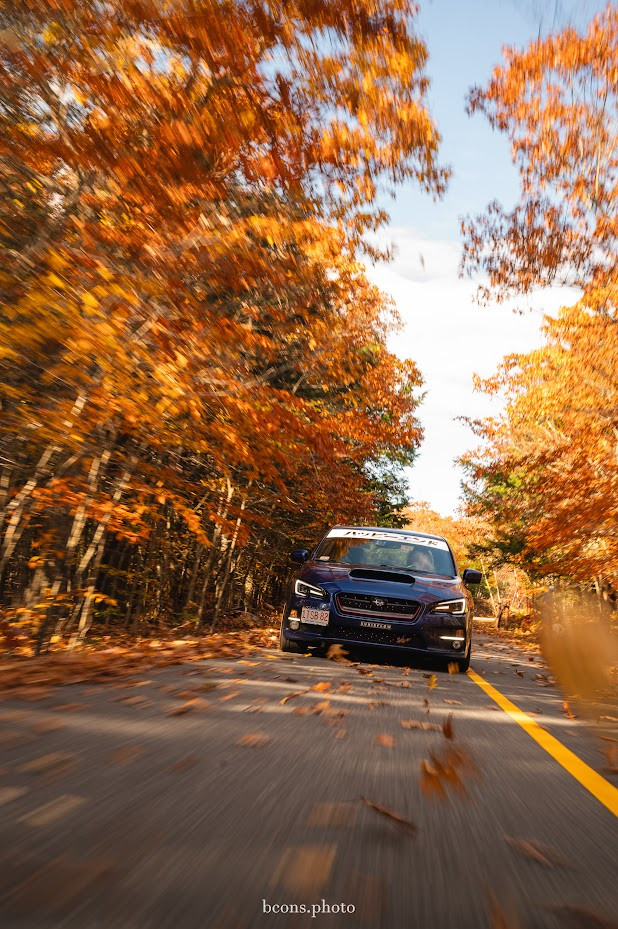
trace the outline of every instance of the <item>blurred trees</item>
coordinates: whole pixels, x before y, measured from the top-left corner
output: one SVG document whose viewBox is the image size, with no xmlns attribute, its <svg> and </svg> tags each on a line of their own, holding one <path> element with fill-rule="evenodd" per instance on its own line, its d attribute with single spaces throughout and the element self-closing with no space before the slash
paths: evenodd
<svg viewBox="0 0 618 929">
<path fill-rule="evenodd" d="M 389 303 L 366 279 L 358 256 L 374 253 L 367 235 L 386 218 L 375 202 L 378 189 L 411 178 L 438 197 L 448 176 L 437 164 L 438 135 L 424 104 L 426 47 L 415 35 L 408 0 L 302 3 L 124 0 L 49 0 L 44 4 L 22 1 L 3 6 L 0 15 L 0 188 L 0 375 L 0 596 L 5 620 L 35 632 L 40 650 L 55 636 L 78 640 L 96 622 L 140 632 L 167 615 L 213 622 L 222 608 L 250 610 L 281 593 L 287 551 L 293 542 L 311 542 L 333 521 L 394 520 L 402 501 L 399 468 L 410 461 L 421 434 L 414 415 L 420 376 L 413 363 L 399 361 L 385 346 L 397 319 Z"/>
<path fill-rule="evenodd" d="M 502 298 L 546 284 L 562 282 L 576 285 L 583 295 L 575 306 L 563 309 L 556 319 L 545 318 L 545 345 L 534 352 L 507 357 L 498 374 L 479 386 L 506 399 L 504 415 L 474 425 L 483 444 L 467 458 L 469 512 L 490 520 L 494 528 L 493 549 L 498 559 L 521 565 L 541 575 L 569 577 L 595 585 L 599 594 L 614 597 L 618 586 L 618 334 L 617 213 L 618 177 L 617 122 L 618 12 L 610 7 L 592 22 L 585 37 L 570 30 L 534 43 L 522 53 L 507 49 L 505 67 L 496 69 L 488 87 L 471 92 L 470 108 L 485 112 L 494 126 L 508 134 L 521 178 L 521 199 L 512 213 L 493 203 L 484 216 L 464 223 L 466 238 L 464 266 L 488 275 L 483 294 Z"/>
</svg>

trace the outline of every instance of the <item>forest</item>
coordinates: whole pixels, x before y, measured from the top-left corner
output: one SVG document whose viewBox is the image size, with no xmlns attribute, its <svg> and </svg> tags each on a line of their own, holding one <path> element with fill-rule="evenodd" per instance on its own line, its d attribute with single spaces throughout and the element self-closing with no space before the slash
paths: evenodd
<svg viewBox="0 0 618 929">
<path fill-rule="evenodd" d="M 245 621 L 280 606 L 290 579 L 289 549 L 313 545 L 332 524 L 407 525 L 451 536 L 460 560 L 483 569 L 487 603 L 496 613 L 505 585 L 523 614 L 533 606 L 532 592 L 557 584 L 574 591 L 591 590 L 611 609 L 618 592 L 618 152 L 617 148 L 618 10 L 610 5 L 581 32 L 569 26 L 504 54 L 487 85 L 469 89 L 466 105 L 507 138 L 519 179 L 519 200 L 512 210 L 497 202 L 462 222 L 462 273 L 479 283 L 478 300 L 510 303 L 552 283 L 577 288 L 578 302 L 545 319 L 542 345 L 528 354 L 512 354 L 479 389 L 504 399 L 500 416 L 470 423 L 479 445 L 459 455 L 465 471 L 465 514 L 446 522 L 413 499 L 406 475 L 423 441 L 419 413 L 424 386 L 415 360 L 399 358 L 391 346 L 401 321 L 390 297 L 370 282 L 367 265 L 390 257 L 376 246 L 376 232 L 388 222 L 382 198 L 408 181 L 438 200 L 446 193 L 451 171 L 440 155 L 440 134 L 428 104 L 428 48 L 418 32 L 411 0 L 104 0 L 19 0 L 0 9 L 0 519 L 0 644 L 7 649 L 36 654 L 103 635 L 150 636 L 175 626 L 207 633 L 228 616 Z"/>
</svg>

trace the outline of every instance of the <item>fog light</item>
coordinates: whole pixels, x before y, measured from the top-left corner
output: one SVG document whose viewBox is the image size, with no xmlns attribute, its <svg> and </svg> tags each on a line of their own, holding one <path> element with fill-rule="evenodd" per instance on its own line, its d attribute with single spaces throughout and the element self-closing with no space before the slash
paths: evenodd
<svg viewBox="0 0 618 929">
<path fill-rule="evenodd" d="M 456 649 L 460 649 L 463 643 L 463 640 L 459 639 L 454 641 L 453 642 L 453 648 Z"/>
<path fill-rule="evenodd" d="M 295 619 L 296 620 L 291 620 L 289 623 L 290 628 L 293 630 L 298 630 L 299 626 L 299 621 Z"/>
</svg>

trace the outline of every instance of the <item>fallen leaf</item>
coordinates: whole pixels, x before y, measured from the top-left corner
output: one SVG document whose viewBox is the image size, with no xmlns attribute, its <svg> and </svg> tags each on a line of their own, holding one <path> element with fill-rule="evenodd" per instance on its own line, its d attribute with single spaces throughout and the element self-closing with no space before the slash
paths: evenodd
<svg viewBox="0 0 618 929">
<path fill-rule="evenodd" d="M 271 741 L 271 737 L 265 733 L 259 732 L 249 733 L 242 736 L 236 743 L 238 746 L 251 747 L 259 747 L 264 745 Z"/>
<path fill-rule="evenodd" d="M 361 795 L 360 801 L 365 805 L 390 821 L 405 829 L 413 834 L 418 830 L 416 824 L 397 813 L 382 805 L 370 800 Z"/>
<path fill-rule="evenodd" d="M 460 706 L 464 704 L 460 701 L 452 699 L 445 699 L 442 701 L 446 704 L 451 705 L 456 705 Z"/>
<path fill-rule="evenodd" d="M 442 727 L 440 725 L 428 722 L 413 720 L 400 720 L 400 724 L 402 728 L 410 730 L 411 729 L 426 731 L 441 731 Z"/>
<path fill-rule="evenodd" d="M 123 764 L 131 761 L 143 754 L 143 749 L 138 746 L 125 746 L 108 755 L 108 761 L 117 764 Z"/>
<path fill-rule="evenodd" d="M 497 897 L 490 890 L 488 893 L 488 923 L 489 929 L 520 929 L 521 925 L 519 917 L 513 905 L 510 901 L 505 904 L 503 900 L 498 901 Z"/>
<path fill-rule="evenodd" d="M 29 825 L 37 827 L 50 825 L 63 817 L 78 807 L 85 803 L 85 798 L 78 796 L 77 795 L 62 795 L 47 803 L 33 810 L 21 817 L 21 821 L 25 822 Z"/>
<path fill-rule="evenodd" d="M 564 713 L 568 716 L 569 719 L 573 720 L 577 717 L 573 714 L 570 708 L 569 703 L 567 699 L 565 699 L 563 703 L 563 709 Z"/>
<path fill-rule="evenodd" d="M 427 796 L 432 796 L 435 792 L 439 797 L 446 798 L 446 791 L 441 779 L 439 772 L 427 759 L 422 759 L 420 764 L 421 774 L 421 788 Z"/>
<path fill-rule="evenodd" d="M 433 690 L 436 687 L 437 683 L 437 678 L 435 674 L 430 674 L 427 687 L 428 686 L 429 690 Z"/>
<path fill-rule="evenodd" d="M 330 660 L 347 662 L 347 657 L 348 653 L 341 644 L 333 644 L 328 647 L 325 657 Z"/>
<path fill-rule="evenodd" d="M 134 696 L 129 696 L 118 698 L 118 702 L 122 702 L 128 705 L 133 706 L 143 706 L 143 707 L 152 705 L 152 701 L 145 697 L 138 695 L 132 695 Z"/>
<path fill-rule="evenodd" d="M 521 670 L 517 669 L 515 671 L 516 675 L 517 675 L 522 678 L 524 677 L 524 673 Z"/>
<path fill-rule="evenodd" d="M 557 865 L 563 866 L 567 865 L 566 859 L 555 849 L 548 845 L 533 840 L 515 837 L 505 836 L 505 841 L 515 850 L 526 857 L 539 863 L 547 867 L 553 867 Z"/>
<path fill-rule="evenodd" d="M 28 788 L 16 786 L 12 787 L 8 786 L 9 787 L 0 787 L 0 806 L 19 798 L 28 792 Z"/>
<path fill-rule="evenodd" d="M 380 734 L 375 737 L 375 744 L 384 747 L 395 747 L 396 743 L 394 738 L 392 736 L 385 734 Z"/>
<path fill-rule="evenodd" d="M 289 701 L 298 697 L 309 691 L 303 691 L 299 692 L 292 693 L 284 697 L 280 701 L 280 705 L 285 705 Z"/>
<path fill-rule="evenodd" d="M 454 737 L 452 722 L 454 716 L 450 713 L 443 723 L 442 730 L 444 735 L 448 740 L 452 740 Z"/>
<path fill-rule="evenodd" d="M 335 733 L 335 737 L 338 739 L 342 739 L 346 737 L 347 735 L 346 730 L 342 729 L 338 729 Z"/>
<path fill-rule="evenodd" d="M 319 682 L 311 686 L 311 690 L 319 692 L 323 692 L 328 691 L 331 687 L 331 682 Z"/>
<path fill-rule="evenodd" d="M 69 767 L 75 764 L 76 758 L 74 754 L 63 752 L 54 752 L 39 757 L 21 765 L 17 770 L 25 773 L 38 774 L 50 772 L 56 773 Z"/>
<path fill-rule="evenodd" d="M 32 731 L 38 734 L 44 734 L 62 728 L 66 725 L 63 721 L 52 718 L 39 720 L 30 727 Z"/>
<path fill-rule="evenodd" d="M 292 847 L 285 849 L 278 864 L 273 873 L 269 882 L 272 887 L 281 886 L 301 898 L 314 896 L 322 890 L 330 879 L 335 856 L 335 845 L 312 845 Z"/>
<path fill-rule="evenodd" d="M 233 691 L 229 693 L 224 695 L 223 695 L 219 698 L 220 702 L 223 702 L 228 701 L 235 698 L 240 695 L 240 691 Z"/>
<path fill-rule="evenodd" d="M 430 713 L 430 703 L 427 697 L 423 697 L 423 703 L 425 707 L 426 713 L 428 716 Z"/>
</svg>

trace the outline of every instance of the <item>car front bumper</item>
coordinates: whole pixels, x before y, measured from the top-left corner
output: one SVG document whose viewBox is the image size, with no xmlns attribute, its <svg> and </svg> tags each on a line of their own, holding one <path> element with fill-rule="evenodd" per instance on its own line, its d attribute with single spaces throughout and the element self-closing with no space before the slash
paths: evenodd
<svg viewBox="0 0 618 929">
<path fill-rule="evenodd" d="M 470 623 L 465 616 L 450 616 L 446 614 L 423 613 L 412 621 L 390 619 L 361 615 L 340 613 L 331 604 L 328 626 L 321 626 L 304 623 L 300 620 L 302 607 L 308 603 L 294 597 L 286 607 L 283 619 L 283 633 L 287 639 L 310 646 L 335 644 L 364 645 L 399 649 L 445 657 L 460 658 L 465 655 L 470 641 Z M 289 623 L 298 624 L 298 628 L 292 628 Z"/>
</svg>

